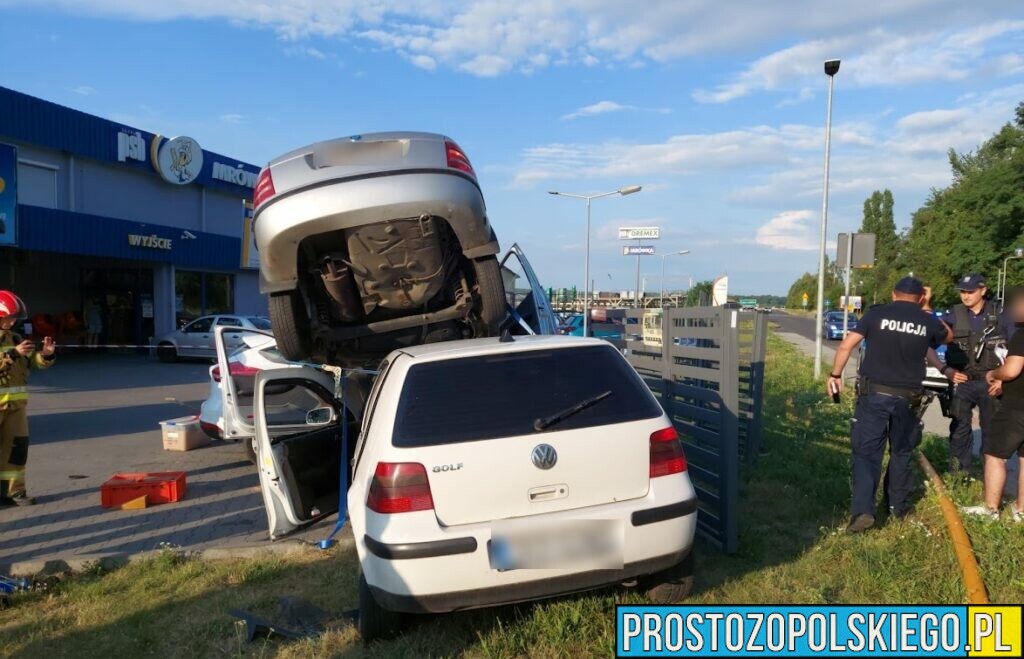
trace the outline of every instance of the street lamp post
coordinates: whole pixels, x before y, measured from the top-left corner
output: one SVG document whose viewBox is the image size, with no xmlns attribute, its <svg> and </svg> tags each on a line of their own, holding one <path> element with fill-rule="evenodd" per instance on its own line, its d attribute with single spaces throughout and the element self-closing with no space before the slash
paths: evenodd
<svg viewBox="0 0 1024 659">
<path fill-rule="evenodd" d="M 660 303 L 661 308 L 665 308 L 664 298 L 665 294 L 665 267 L 667 256 L 678 256 L 689 254 L 691 250 L 683 250 L 669 254 L 662 254 L 661 284 Z"/>
<path fill-rule="evenodd" d="M 999 273 L 999 276 L 997 281 L 998 297 L 1000 301 L 1000 307 L 1005 306 L 1005 298 L 1007 281 L 1008 267 L 1008 261 L 1011 260 L 1024 258 L 1024 247 L 1017 247 L 1013 255 L 1008 256 L 1004 260 L 1002 269 Z"/>
<path fill-rule="evenodd" d="M 589 269 L 590 265 L 590 236 L 591 200 L 616 195 L 624 196 L 638 192 L 643 188 L 639 185 L 625 186 L 614 191 L 591 195 L 585 195 L 573 194 L 556 191 L 548 191 L 552 195 L 585 200 L 587 217 L 586 230 L 586 242 L 584 292 L 583 323 L 584 336 L 589 336 L 589 297 L 586 290 L 590 277 Z"/>
<path fill-rule="evenodd" d="M 824 305 L 824 287 L 828 197 L 830 154 L 830 139 L 834 78 L 840 67 L 840 60 L 827 60 L 824 64 L 824 71 L 829 81 L 826 122 L 822 211 L 820 234 L 819 267 L 817 287 L 814 373 L 815 378 L 820 377 L 823 343 L 822 328 Z"/>
</svg>

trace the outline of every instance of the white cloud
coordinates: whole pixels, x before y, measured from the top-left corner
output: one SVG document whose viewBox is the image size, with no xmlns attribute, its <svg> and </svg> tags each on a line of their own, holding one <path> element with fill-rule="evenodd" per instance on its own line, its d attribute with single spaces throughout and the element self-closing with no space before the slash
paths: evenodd
<svg viewBox="0 0 1024 659">
<path fill-rule="evenodd" d="M 562 120 L 570 120 L 581 117 L 591 116 L 630 109 L 634 106 L 623 105 L 616 102 L 604 100 L 578 109 L 561 117 Z"/>
<path fill-rule="evenodd" d="M 241 123 L 244 119 L 244 115 L 237 113 L 227 113 L 219 116 L 219 120 L 222 122 L 232 124 L 237 124 Z"/>
<path fill-rule="evenodd" d="M 88 85 L 78 85 L 78 86 L 71 88 L 70 91 L 76 94 L 86 96 L 92 95 L 96 93 L 96 89 Z"/>
<path fill-rule="evenodd" d="M 328 56 L 324 52 L 316 48 L 308 46 L 289 46 L 283 51 L 286 56 L 293 57 L 307 57 L 318 60 L 325 60 Z"/>
<path fill-rule="evenodd" d="M 761 126 L 715 133 L 677 135 L 657 143 L 632 143 L 620 141 L 610 141 L 594 144 L 551 144 L 529 148 L 523 152 L 523 161 L 513 181 L 515 187 L 528 187 L 544 179 L 596 178 L 618 176 L 638 176 L 691 175 L 716 170 L 732 170 L 739 171 L 766 166 L 782 166 L 792 162 L 797 152 L 819 147 L 824 137 L 819 127 L 800 125 L 784 125 L 779 127 Z M 873 142 L 870 127 L 853 123 L 837 125 L 833 130 L 833 142 L 838 145 L 870 146 Z"/>
<path fill-rule="evenodd" d="M 499 75 L 508 71 L 512 68 L 513 64 L 510 60 L 497 55 L 481 54 L 464 63 L 459 66 L 460 69 L 481 77 L 491 77 Z"/>
<path fill-rule="evenodd" d="M 815 236 L 813 221 L 816 217 L 815 213 L 809 210 L 788 210 L 778 213 L 758 229 L 755 240 L 756 244 L 782 250 L 795 250 L 802 251 L 818 249 L 821 243 Z"/>
<path fill-rule="evenodd" d="M 577 109 L 570 113 L 566 114 L 561 117 L 562 120 L 572 120 L 577 118 L 624 111 L 639 111 L 652 112 L 660 114 L 667 114 L 671 111 L 667 108 L 643 108 L 632 105 L 621 104 L 613 101 L 604 100 Z"/>
<path fill-rule="evenodd" d="M 410 57 L 410 61 L 417 67 L 428 71 L 435 71 L 437 64 L 435 59 L 427 55 L 415 55 Z"/>
<path fill-rule="evenodd" d="M 1004 75 L 1024 66 L 1024 62 L 1016 53 L 996 54 L 990 52 L 991 42 L 1006 35 L 1024 33 L 1024 21 L 999 20 L 954 31 L 900 32 L 877 28 L 861 33 L 801 42 L 759 58 L 730 81 L 711 90 L 697 89 L 691 96 L 700 103 L 727 103 L 758 90 L 779 90 L 812 84 L 823 85 L 823 60 L 839 57 L 843 60 L 836 84 L 846 87 L 891 86 L 936 81 L 961 80 L 981 71 Z"/>
<path fill-rule="evenodd" d="M 823 8 L 818 0 L 790 0 L 782 11 L 776 3 L 724 2 L 717 0 L 645 0 L 640 7 L 616 0 L 516 0 L 479 0 L 468 3 L 461 0 L 286 0 L 254 3 L 248 0 L 177 0 L 173 2 L 139 2 L 135 0 L 4 0 L 8 4 L 61 8 L 71 13 L 150 21 L 189 19 L 222 20 L 243 26 L 272 29 L 285 40 L 296 42 L 309 37 L 368 40 L 412 58 L 420 55 L 432 57 L 436 63 L 484 77 L 514 71 L 528 72 L 552 64 L 594 66 L 601 64 L 634 66 L 708 53 L 745 52 L 789 38 L 799 42 L 722 88 L 704 93 L 709 100 L 733 98 L 765 83 L 777 68 L 783 75 L 801 74 L 798 54 L 819 57 L 823 45 L 853 44 L 845 52 L 867 52 L 868 48 L 857 48 L 879 25 L 885 25 L 893 42 L 947 28 L 952 16 L 964 27 L 941 46 L 956 53 L 972 53 L 997 37 L 1020 28 L 1006 17 L 1015 13 L 1006 3 L 964 3 L 960 0 L 904 0 L 899 2 L 846 4 L 840 11 Z M 897 45 L 890 52 L 873 40 L 870 47 L 882 48 L 882 60 L 897 61 L 909 72 L 921 52 L 900 60 Z M 932 46 L 924 47 L 928 58 L 919 64 L 943 61 Z"/>
</svg>

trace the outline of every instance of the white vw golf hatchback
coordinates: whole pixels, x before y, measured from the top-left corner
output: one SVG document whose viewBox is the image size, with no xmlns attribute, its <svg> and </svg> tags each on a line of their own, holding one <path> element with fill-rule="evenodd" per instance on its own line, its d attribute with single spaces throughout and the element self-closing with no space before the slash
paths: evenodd
<svg viewBox="0 0 1024 659">
<path fill-rule="evenodd" d="M 559 336 L 523 336 L 439 343 L 393 351 L 385 360 L 359 413 L 361 424 L 348 417 L 348 455 L 341 456 L 341 410 L 331 379 L 314 369 L 262 372 L 257 377 L 256 419 L 261 481 L 271 520 L 271 534 L 277 536 L 321 515 L 341 486 L 338 459 L 349 464 L 348 512 L 361 565 L 359 592 L 359 628 L 365 640 L 395 632 L 404 614 L 452 611 L 538 599 L 621 583 L 639 584 L 655 602 L 676 601 L 686 596 L 692 584 L 691 549 L 695 533 L 697 502 L 677 433 L 646 385 L 615 348 L 602 340 Z M 263 391 L 280 379 L 308 395 L 307 431 L 276 434 L 260 413 Z"/>
</svg>

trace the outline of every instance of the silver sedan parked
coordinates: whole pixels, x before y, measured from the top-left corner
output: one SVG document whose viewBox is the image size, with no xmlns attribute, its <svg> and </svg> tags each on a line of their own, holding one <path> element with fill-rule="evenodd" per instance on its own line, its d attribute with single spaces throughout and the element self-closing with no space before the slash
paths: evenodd
<svg viewBox="0 0 1024 659">
<path fill-rule="evenodd" d="M 221 326 L 271 331 L 270 321 L 264 317 L 228 314 L 203 316 L 192 321 L 182 327 L 163 336 L 157 344 L 157 354 L 162 362 L 169 363 L 183 357 L 216 359 L 217 355 L 214 339 L 214 327 Z M 233 350 L 243 345 L 241 332 L 234 332 L 226 335 L 227 346 Z"/>
</svg>

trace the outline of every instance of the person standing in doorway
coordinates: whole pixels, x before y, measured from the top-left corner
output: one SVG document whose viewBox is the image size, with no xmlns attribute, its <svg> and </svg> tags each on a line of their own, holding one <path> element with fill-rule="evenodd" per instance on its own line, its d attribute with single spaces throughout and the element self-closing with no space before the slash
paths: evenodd
<svg viewBox="0 0 1024 659">
<path fill-rule="evenodd" d="M 14 325 L 27 317 L 27 310 L 20 298 L 10 291 L 0 290 L 0 506 L 31 505 L 35 501 L 26 493 L 25 474 L 28 454 L 29 440 L 27 412 L 29 372 L 31 368 L 42 369 L 52 365 L 55 358 L 55 344 L 52 337 L 46 336 L 41 350 L 37 352 L 33 343 L 13 331 Z"/>
<path fill-rule="evenodd" d="M 98 299 L 92 298 L 86 309 L 85 317 L 87 333 L 86 345 L 95 346 L 99 344 L 99 337 L 102 332 L 102 318 L 100 306 Z"/>
</svg>

